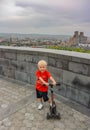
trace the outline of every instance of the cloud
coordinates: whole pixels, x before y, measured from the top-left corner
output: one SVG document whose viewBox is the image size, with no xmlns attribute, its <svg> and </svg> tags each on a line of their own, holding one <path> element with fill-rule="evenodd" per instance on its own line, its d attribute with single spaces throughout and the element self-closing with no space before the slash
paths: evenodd
<svg viewBox="0 0 90 130">
<path fill-rule="evenodd" d="M 7 30 L 9 27 L 9 31 L 19 31 L 19 32 L 23 30 L 23 32 L 27 32 L 27 31 L 31 33 L 35 32 L 42 33 L 51 32 L 47 30 L 50 29 L 52 33 L 52 30 L 55 30 L 55 34 L 56 33 L 61 31 L 61 28 L 64 32 L 65 28 L 69 31 L 78 27 L 81 29 L 81 26 L 84 30 L 85 28 L 87 29 L 87 26 L 90 25 L 90 16 L 88 13 L 90 12 L 90 8 L 89 7 L 90 1 L 88 0 L 74 0 L 76 1 L 68 0 L 28 0 L 1 0 L 0 3 L 0 28 L 5 31 L 5 26 Z M 90 28 L 89 26 L 88 29 L 89 30 Z M 86 32 L 87 30 L 85 30 Z M 89 31 L 88 32 L 90 33 Z"/>
<path fill-rule="evenodd" d="M 23 10 L 21 7 L 15 6 L 15 1 L 13 0 L 3 0 L 2 2 L 0 1 L 1 2 L 0 5 L 0 17 L 1 17 L 0 21 L 2 21 L 6 20 L 7 22 L 7 19 L 11 19 L 10 20 L 15 18 L 19 19 L 18 18 L 20 11 L 24 11 Z"/>
</svg>

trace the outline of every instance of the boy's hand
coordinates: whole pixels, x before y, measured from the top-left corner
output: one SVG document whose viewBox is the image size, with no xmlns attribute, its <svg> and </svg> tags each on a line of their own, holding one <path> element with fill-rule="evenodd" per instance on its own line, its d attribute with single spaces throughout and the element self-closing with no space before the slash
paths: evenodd
<svg viewBox="0 0 90 130">
<path fill-rule="evenodd" d="M 56 86 L 56 82 L 55 81 L 52 83 L 55 87 Z"/>
<path fill-rule="evenodd" d="M 49 83 L 44 84 L 47 86 L 49 86 Z"/>
<path fill-rule="evenodd" d="M 42 84 L 45 86 L 49 86 L 49 83 L 45 82 Z"/>
</svg>

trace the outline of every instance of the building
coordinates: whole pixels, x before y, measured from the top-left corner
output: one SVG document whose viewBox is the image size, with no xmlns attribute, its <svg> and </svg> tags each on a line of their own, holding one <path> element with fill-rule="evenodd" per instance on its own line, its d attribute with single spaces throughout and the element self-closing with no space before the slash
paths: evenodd
<svg viewBox="0 0 90 130">
<path fill-rule="evenodd" d="M 76 44 L 83 43 L 81 44 L 86 44 L 87 42 L 87 38 L 88 37 L 84 36 L 84 32 L 80 32 L 80 33 L 77 31 L 75 31 L 73 36 L 72 39 L 72 40 L 75 39 Z"/>
</svg>

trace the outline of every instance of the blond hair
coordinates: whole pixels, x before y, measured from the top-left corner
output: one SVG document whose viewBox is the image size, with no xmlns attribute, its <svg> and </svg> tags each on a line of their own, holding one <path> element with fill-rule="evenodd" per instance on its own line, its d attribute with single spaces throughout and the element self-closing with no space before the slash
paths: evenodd
<svg viewBox="0 0 90 130">
<path fill-rule="evenodd" d="M 45 60 L 41 60 L 38 62 L 38 66 L 43 65 L 47 66 L 47 62 Z"/>
</svg>

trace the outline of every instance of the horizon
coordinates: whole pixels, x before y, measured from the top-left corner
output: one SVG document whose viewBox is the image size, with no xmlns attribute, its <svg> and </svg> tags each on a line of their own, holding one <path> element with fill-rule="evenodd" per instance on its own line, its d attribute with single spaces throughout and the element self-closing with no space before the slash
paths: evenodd
<svg viewBox="0 0 90 130">
<path fill-rule="evenodd" d="M 25 35 L 23 34 L 28 35 L 52 35 L 56 36 L 54 35 L 59 36 L 63 36 L 66 34 L 45 34 L 47 33 L 43 34 L 45 33 L 40 34 L 42 33 L 22 33 L 14 32 L 16 33 L 12 32 L 14 33 L 10 32 L 9 33 L 7 32 L 8 33 L 4 32 L 0 32 L 0 34 L 20 34 Z M 71 36 L 72 35 L 65 35 L 67 36 Z"/>
<path fill-rule="evenodd" d="M 68 33 L 68 35 L 62 34 L 42 34 L 30 33 L 8 33 L 4 32 L 6 33 L 0 32 L 0 34 L 4 34 L 8 35 L 6 34 L 11 35 L 40 35 L 45 36 L 43 35 L 48 36 L 63 36 L 72 37 L 74 35 L 74 31 L 73 34 L 69 35 Z M 90 36 L 86 36 L 85 32 L 84 31 L 84 36 L 85 36 L 90 39 Z M 78 32 L 80 33 L 79 30 Z"/>
</svg>

